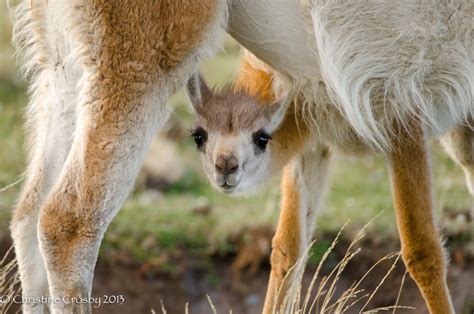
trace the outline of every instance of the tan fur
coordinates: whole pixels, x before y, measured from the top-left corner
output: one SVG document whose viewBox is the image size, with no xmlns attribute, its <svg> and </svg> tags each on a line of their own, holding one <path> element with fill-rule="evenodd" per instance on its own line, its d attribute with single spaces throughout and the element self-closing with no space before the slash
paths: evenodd
<svg viewBox="0 0 474 314">
<path fill-rule="evenodd" d="M 302 111 L 297 107 L 301 96 L 298 96 L 288 109 L 284 119 L 281 124 L 272 136 L 274 140 L 270 142 L 270 146 L 275 147 L 275 156 L 277 167 L 281 169 L 290 159 L 303 149 L 310 136 L 310 132 L 309 127 L 303 116 Z M 261 105 L 267 106 L 278 100 L 273 89 L 273 77 L 274 73 L 268 68 L 258 68 L 254 66 L 251 60 L 253 56 L 248 53 L 242 58 L 237 78 L 233 83 L 234 92 L 243 92 L 257 99 Z"/>
<path fill-rule="evenodd" d="M 203 103 L 205 103 L 205 109 L 198 109 L 198 117 L 195 123 L 197 125 L 202 125 L 206 130 L 211 131 L 217 130 L 225 135 L 234 135 L 243 130 L 255 128 L 259 123 L 258 119 L 272 111 L 268 106 L 260 106 L 256 99 L 247 95 L 242 92 L 233 92 L 228 85 L 222 89 L 213 92 L 213 94 L 203 98 Z M 241 105 L 246 103 L 246 107 Z M 227 113 L 232 112 L 232 114 Z"/>
<path fill-rule="evenodd" d="M 234 83 L 234 90 L 241 91 L 258 99 L 260 103 L 266 104 L 275 102 L 277 100 L 273 90 L 272 81 L 273 83 L 272 73 L 259 68 L 255 67 L 250 59 L 252 55 L 248 54 L 243 58 L 242 58 L 239 70 L 239 74 Z"/>
<path fill-rule="evenodd" d="M 296 179 L 289 166 L 285 168 L 281 184 L 282 194 L 281 209 L 276 232 L 272 242 L 271 264 L 272 266 L 263 313 L 272 313 L 276 310 L 279 310 L 279 306 L 285 296 L 285 286 L 290 282 L 290 278 L 284 282 L 285 276 L 290 272 L 290 268 L 295 264 L 300 254 L 300 232 L 301 228 L 300 223 L 300 196 L 297 188 Z"/>
<path fill-rule="evenodd" d="M 402 248 L 402 256 L 408 270 L 422 292 L 431 313 L 436 314 L 449 313 L 453 312 L 446 283 L 446 269 L 442 246 L 433 216 L 432 191 L 425 136 L 419 122 L 415 120 L 410 122 L 410 134 L 401 127 L 398 132 L 398 138 L 393 140 L 393 153 L 389 156 L 394 201 Z"/>
<path fill-rule="evenodd" d="M 102 43 L 101 49 L 95 52 L 93 47 L 87 47 L 92 54 L 89 58 L 98 57 L 102 60 L 99 65 L 99 70 L 105 80 L 116 75 L 136 75 L 134 79 L 143 83 L 153 83 L 151 81 L 141 80 L 153 73 L 164 75 L 181 63 L 186 55 L 201 42 L 204 30 L 214 18 L 217 0 L 193 1 L 184 1 L 177 3 L 172 0 L 148 1 L 115 1 L 95 0 L 90 4 L 77 9 L 89 18 L 100 17 L 100 28 L 95 27 L 99 25 L 90 25 L 93 36 L 100 36 Z"/>
<path fill-rule="evenodd" d="M 390 152 L 387 157 L 390 163 L 394 198 L 402 247 L 403 258 L 411 275 L 417 283 L 432 313 L 453 313 L 446 281 L 445 259 L 441 242 L 434 221 L 428 155 L 425 145 L 425 135 L 419 122 L 413 117 L 412 122 L 403 127 L 394 127 Z M 300 208 L 304 191 L 300 185 L 301 179 L 295 180 L 295 168 L 290 165 L 285 168 L 282 185 L 283 197 L 279 224 L 273 241 L 272 268 L 265 302 L 264 313 L 271 313 L 278 310 L 288 285 L 282 283 L 282 278 L 294 264 L 306 248 L 297 240 L 302 237 L 300 215 L 304 209 Z M 274 139 L 271 143 L 276 164 L 282 165 L 304 152 L 301 148 L 308 145 L 312 131 L 301 115 L 302 108 L 295 106 L 299 103 L 297 99 L 287 112 L 284 121 L 274 134 Z M 275 95 L 273 91 L 275 78 L 279 75 L 267 66 L 256 64 L 248 52 L 244 57 L 240 74 L 235 83 L 236 90 L 243 90 L 263 103 L 274 101 Z M 452 157 L 464 168 L 468 182 L 473 179 L 473 169 L 474 131 L 468 124 L 454 129 L 442 139 Z M 336 150 L 345 151 L 345 147 L 336 146 Z M 311 235 L 310 227 L 303 236 Z M 324 159 L 326 154 L 323 149 L 320 156 Z M 309 188 L 322 189 L 322 185 Z M 350 147 L 348 151 L 360 151 Z M 308 172 L 308 176 L 318 174 Z M 311 217 L 307 223 L 311 224 Z"/>
<path fill-rule="evenodd" d="M 87 296 L 91 291 L 92 277 L 101 239 L 108 225 L 119 209 L 132 185 L 152 136 L 156 129 L 167 119 L 166 99 L 185 82 L 201 58 L 211 52 L 223 31 L 221 27 L 225 22 L 226 3 L 220 0 L 182 1 L 161 0 L 157 1 L 77 1 L 73 3 L 50 0 L 48 4 L 35 1 L 33 9 L 25 0 L 17 9 L 16 39 L 19 51 L 34 58 L 26 61 L 27 72 L 33 73 L 33 92 L 27 126 L 30 132 L 30 163 L 24 188 L 11 223 L 12 233 L 19 265 L 24 297 L 36 297 L 49 294 L 54 298 Z M 53 146 L 49 142 L 62 140 L 60 128 L 64 128 L 66 114 L 75 116 L 63 137 L 72 139 L 67 147 L 59 146 L 64 152 L 64 159 L 51 160 Z M 91 312 L 90 304 L 60 303 L 49 305 L 52 313 Z M 50 125 L 49 116 L 66 102 L 71 103 L 57 126 Z M 23 304 L 24 313 L 42 313 L 45 305 Z"/>
<path fill-rule="evenodd" d="M 274 156 L 276 164 L 283 166 L 294 156 L 298 155 L 308 143 L 310 136 L 310 131 L 307 124 L 303 120 L 300 112 L 293 105 L 288 109 L 287 114 L 279 127 L 274 133 L 273 137 L 274 141 L 269 144 L 275 148 L 275 154 Z"/>
</svg>

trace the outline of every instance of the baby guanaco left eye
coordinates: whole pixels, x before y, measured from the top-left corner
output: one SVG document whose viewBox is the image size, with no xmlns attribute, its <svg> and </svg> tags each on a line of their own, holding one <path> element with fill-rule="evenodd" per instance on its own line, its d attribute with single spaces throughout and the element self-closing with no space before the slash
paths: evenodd
<svg viewBox="0 0 474 314">
<path fill-rule="evenodd" d="M 193 131 L 192 130 L 191 136 L 193 139 L 198 149 L 202 147 L 202 146 L 207 140 L 207 133 L 204 129 L 200 128 L 198 128 Z"/>
<path fill-rule="evenodd" d="M 259 130 L 253 134 L 253 141 L 256 146 L 262 150 L 265 150 L 268 143 L 271 139 L 271 137 L 269 134 L 262 130 Z"/>
</svg>

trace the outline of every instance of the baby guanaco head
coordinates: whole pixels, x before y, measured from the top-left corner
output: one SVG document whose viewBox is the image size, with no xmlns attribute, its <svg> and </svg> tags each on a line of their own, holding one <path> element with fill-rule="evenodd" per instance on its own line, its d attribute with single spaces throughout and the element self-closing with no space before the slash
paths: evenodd
<svg viewBox="0 0 474 314">
<path fill-rule="evenodd" d="M 233 91 L 231 87 L 226 87 L 219 91 L 210 90 L 199 75 L 194 75 L 187 83 L 187 92 L 196 113 L 196 118 L 191 135 L 200 153 L 204 170 L 212 185 L 223 193 L 236 195 L 250 190 L 270 176 L 282 166 L 273 153 L 278 149 L 278 144 L 274 143 L 272 136 L 282 122 L 288 105 L 286 101 L 269 104 L 260 104 L 257 99 L 242 92 Z"/>
</svg>

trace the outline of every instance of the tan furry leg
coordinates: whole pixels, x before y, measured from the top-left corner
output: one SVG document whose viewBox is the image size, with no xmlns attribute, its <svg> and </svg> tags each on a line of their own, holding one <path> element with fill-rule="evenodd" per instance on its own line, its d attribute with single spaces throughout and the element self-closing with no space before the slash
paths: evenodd
<svg viewBox="0 0 474 314">
<path fill-rule="evenodd" d="M 88 297 L 91 292 L 93 273 L 102 237 L 112 219 L 122 205 L 132 186 L 137 173 L 141 165 L 151 139 L 157 128 L 167 118 L 167 111 L 163 105 L 155 104 L 157 99 L 144 96 L 142 92 L 125 91 L 134 101 L 123 100 L 120 112 L 116 110 L 117 103 L 109 100 L 118 98 L 106 95 L 91 96 L 90 110 L 80 119 L 88 119 L 80 122 L 83 127 L 75 136 L 71 150 L 61 175 L 41 209 L 38 230 L 41 251 L 48 274 L 49 289 L 52 298 L 61 301 L 51 304 L 52 313 L 90 312 L 90 305 L 74 299 Z"/>
<path fill-rule="evenodd" d="M 282 202 L 280 215 L 276 232 L 272 242 L 271 272 L 263 312 L 266 314 L 280 312 L 285 312 L 285 308 L 281 308 L 283 299 L 290 293 L 289 289 L 296 274 L 292 273 L 285 279 L 288 273 L 309 246 L 313 231 L 315 220 L 315 215 L 325 193 L 330 156 L 328 148 L 322 145 L 318 145 L 313 149 L 309 150 L 293 160 L 285 167 L 282 182 Z"/>
<path fill-rule="evenodd" d="M 90 312 L 90 305 L 74 303 L 73 297 L 87 297 L 91 290 L 92 278 L 100 241 L 109 223 L 125 200 L 143 160 L 152 135 L 167 116 L 165 104 L 169 96 L 181 86 L 196 69 L 198 62 L 216 50 L 220 44 L 226 22 L 227 0 L 183 1 L 118 1 L 98 1 L 51 1 L 43 6 L 27 7 L 19 11 L 18 32 L 19 52 L 24 54 L 31 73 L 47 70 L 51 76 L 46 85 L 55 87 L 57 93 L 51 96 L 56 100 L 60 94 L 77 100 L 74 107 L 74 122 L 77 126 L 72 134 L 63 131 L 60 138 L 49 138 L 39 145 L 56 147 L 44 158 L 54 161 L 48 165 L 58 171 L 54 180 L 42 179 L 28 185 L 26 199 L 31 196 L 31 200 L 20 200 L 18 215 L 25 214 L 27 223 L 20 229 L 17 217 L 12 224 L 12 232 L 20 242 L 31 242 L 36 256 L 41 256 L 46 268 L 49 292 L 54 301 L 51 307 L 52 313 Z M 41 115 L 33 110 L 31 116 L 35 121 L 50 117 L 62 132 L 61 125 L 68 118 L 54 115 L 60 110 L 55 106 Z M 45 281 L 41 263 L 32 262 L 36 267 L 26 264 L 19 268 L 29 272 L 37 271 Z M 15 239 L 17 251 L 28 252 L 28 245 L 19 244 Z M 65 163 L 55 163 L 57 156 L 65 156 Z M 22 275 L 22 286 L 33 281 Z M 36 197 L 39 189 L 46 192 L 43 199 Z M 31 21 L 21 18 L 26 13 L 32 15 Z M 61 79 L 59 74 L 63 70 L 67 72 Z M 73 145 L 64 145 L 63 141 L 71 141 Z M 35 171 L 43 171 L 41 164 Z M 57 60 L 46 62 L 57 55 Z"/>
<path fill-rule="evenodd" d="M 291 267 L 298 259 L 300 252 L 301 223 L 300 218 L 300 198 L 294 178 L 291 172 L 291 166 L 287 166 L 284 171 L 282 183 L 283 196 L 281 210 L 277 230 L 272 242 L 271 267 L 272 265 L 263 313 L 267 314 L 274 313 L 274 310 L 278 310 L 284 296 L 284 289 L 282 285 L 284 279 Z"/>
<path fill-rule="evenodd" d="M 410 274 L 417 284 L 431 313 L 436 314 L 442 314 L 453 313 L 451 301 L 446 282 L 446 262 L 443 249 L 433 215 L 432 191 L 428 158 L 428 151 L 426 147 L 424 132 L 418 121 L 412 121 L 409 132 L 404 129 L 400 129 L 393 144 L 393 151 L 390 155 L 390 161 L 392 188 L 402 248 L 402 257 Z"/>
</svg>

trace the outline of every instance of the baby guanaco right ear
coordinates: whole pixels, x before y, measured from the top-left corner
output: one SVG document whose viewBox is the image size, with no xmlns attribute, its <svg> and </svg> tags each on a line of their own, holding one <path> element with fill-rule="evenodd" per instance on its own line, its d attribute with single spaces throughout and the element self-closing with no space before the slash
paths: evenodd
<svg viewBox="0 0 474 314">
<path fill-rule="evenodd" d="M 203 104 L 203 100 L 210 97 L 212 93 L 206 84 L 199 72 L 197 72 L 191 76 L 187 83 L 186 88 L 187 93 L 190 100 L 195 110 L 198 111 L 202 109 Z"/>
<path fill-rule="evenodd" d="M 270 120 L 270 123 L 266 130 L 271 133 L 275 131 L 279 126 L 283 120 L 289 107 L 294 99 L 296 95 L 294 92 L 288 92 L 282 99 L 274 104 L 270 105 L 268 108 L 267 114 Z"/>
</svg>

